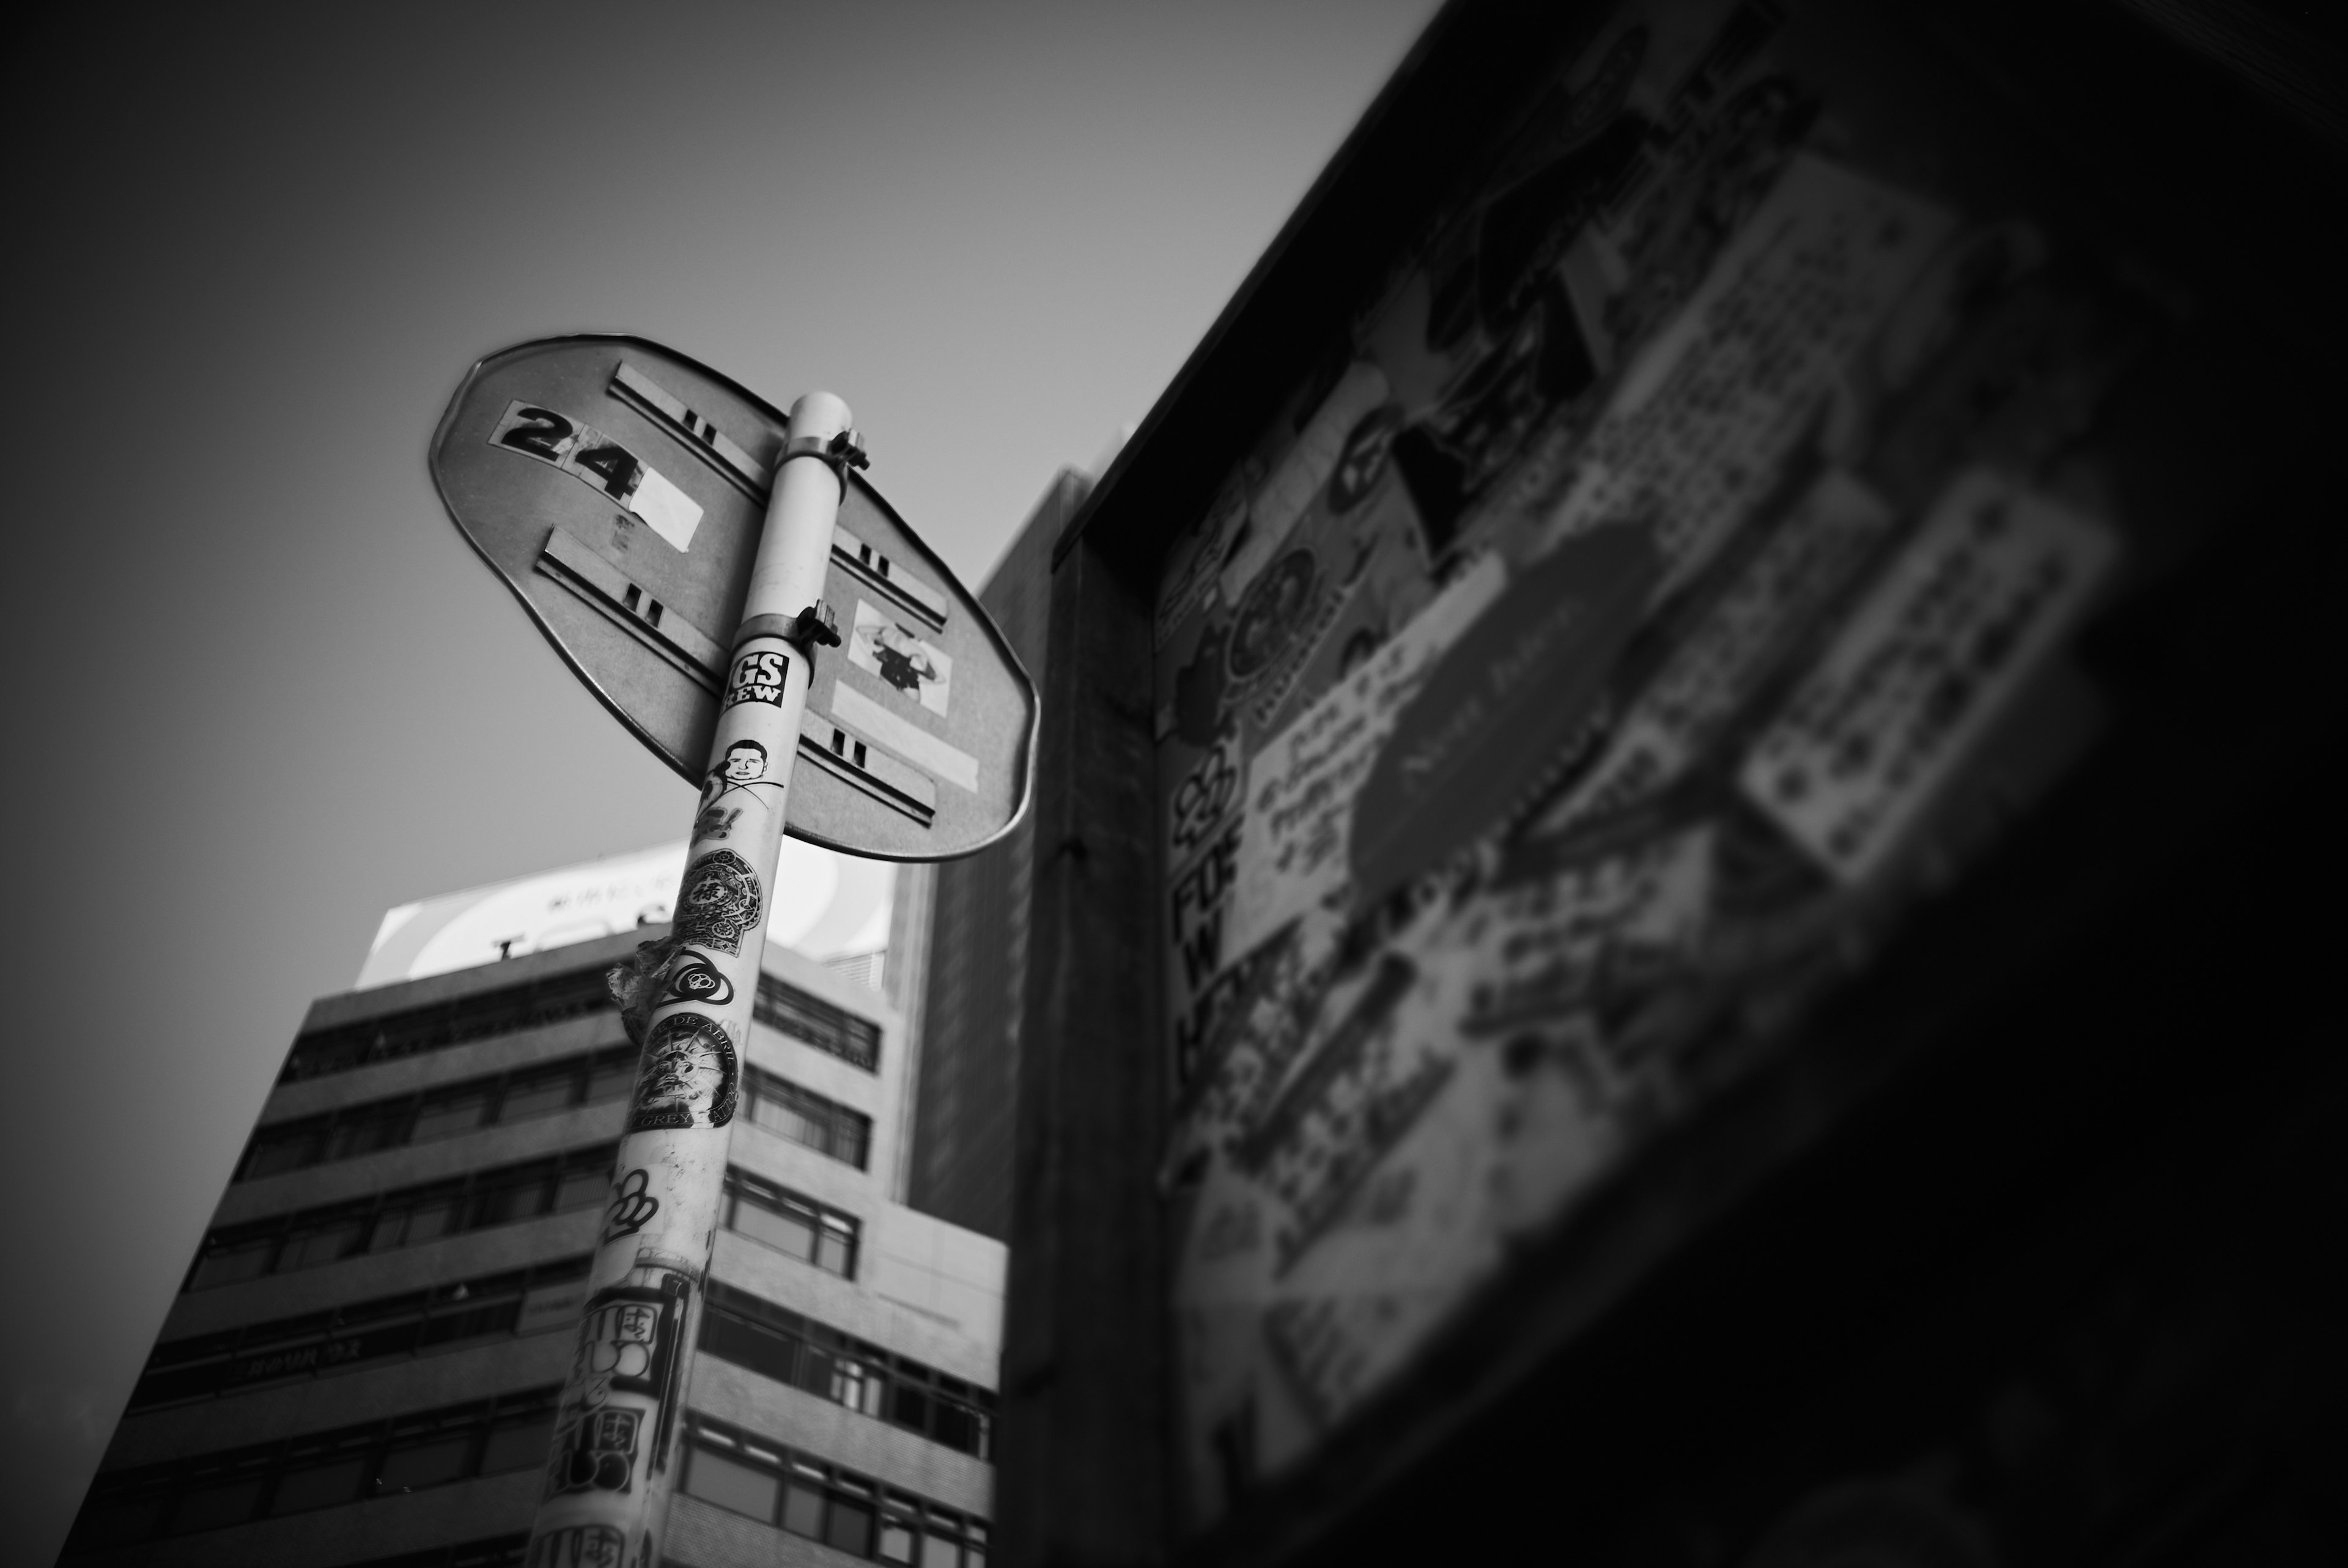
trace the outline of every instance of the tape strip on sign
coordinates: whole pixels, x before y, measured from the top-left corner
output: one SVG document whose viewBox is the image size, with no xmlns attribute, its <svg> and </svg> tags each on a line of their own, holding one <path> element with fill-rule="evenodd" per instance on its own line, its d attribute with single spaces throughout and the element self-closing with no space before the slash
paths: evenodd
<svg viewBox="0 0 2348 1568">
<path fill-rule="evenodd" d="M 768 494 L 767 478 L 757 460 L 715 425 L 635 366 L 623 362 L 616 371 L 612 383 L 614 394 L 647 411 L 685 438 L 689 449 L 763 506 Z"/>
<path fill-rule="evenodd" d="M 976 759 L 911 723 L 844 683 L 835 687 L 831 713 L 845 725 L 890 748 L 933 775 L 973 794 L 979 786 Z"/>
<path fill-rule="evenodd" d="M 936 781 L 830 719 L 808 712 L 802 716 L 801 756 L 812 758 L 831 773 L 927 827 L 933 822 L 937 801 Z"/>
<path fill-rule="evenodd" d="M 878 592 L 893 599 L 928 622 L 933 630 L 944 629 L 950 606 L 944 596 L 849 530 L 835 526 L 831 552 L 835 562 L 846 568 L 851 575 Z"/>
</svg>

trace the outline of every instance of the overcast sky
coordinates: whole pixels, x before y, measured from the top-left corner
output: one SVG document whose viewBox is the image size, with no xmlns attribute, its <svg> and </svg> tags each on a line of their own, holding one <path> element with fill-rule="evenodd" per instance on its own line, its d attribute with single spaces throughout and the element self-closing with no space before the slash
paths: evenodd
<svg viewBox="0 0 2348 1568">
<path fill-rule="evenodd" d="M 201 8 L 101 12 L 17 47 L 47 87 L 12 144 L 14 317 L 33 338 L 9 372 L 7 989 L 31 1014 L 4 1032 L 17 1094 L 6 1175 L 12 1263 L 1 1539 L 43 1561 L 64 1530 L 308 1000 L 349 987 L 384 909 L 416 897 L 681 837 L 693 796 L 582 692 L 443 515 L 426 475 L 425 445 L 458 376 L 484 353 L 558 332 L 624 329 L 676 346 L 782 404 L 816 386 L 848 398 L 873 449 L 873 478 L 959 573 L 981 579 L 1058 466 L 1085 465 L 1146 412 L 1432 13 L 1432 0 L 1185 4 Z"/>
</svg>

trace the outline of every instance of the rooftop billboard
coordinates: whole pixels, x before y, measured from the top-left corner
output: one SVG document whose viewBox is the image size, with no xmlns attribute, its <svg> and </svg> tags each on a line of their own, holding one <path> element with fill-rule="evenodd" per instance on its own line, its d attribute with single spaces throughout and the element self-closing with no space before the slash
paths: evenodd
<svg viewBox="0 0 2348 1568">
<path fill-rule="evenodd" d="M 685 845 L 681 843 L 605 858 L 405 904 L 386 912 L 355 984 L 359 989 L 465 968 L 666 922 L 685 866 Z M 886 944 L 894 867 L 841 856 L 792 839 L 784 844 L 767 927 L 767 939 L 819 958 L 874 950 Z"/>
</svg>

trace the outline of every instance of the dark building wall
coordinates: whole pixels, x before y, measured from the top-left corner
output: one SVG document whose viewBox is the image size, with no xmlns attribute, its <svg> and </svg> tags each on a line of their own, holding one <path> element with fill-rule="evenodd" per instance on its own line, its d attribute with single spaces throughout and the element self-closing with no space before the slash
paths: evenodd
<svg viewBox="0 0 2348 1568">
<path fill-rule="evenodd" d="M 1012 1146 L 1033 866 L 1033 813 L 1005 840 L 976 856 L 901 873 L 901 897 L 917 907 L 925 893 L 932 908 L 925 974 L 901 968 L 907 988 L 922 992 L 919 1007 L 906 1009 L 918 1032 L 921 1062 L 909 1182 L 910 1205 L 990 1236 L 1007 1240 L 1010 1225 Z M 1039 687 L 1045 676 L 1051 552 L 1058 536 L 1091 488 L 1088 477 L 1067 468 L 1056 477 L 981 590 L 980 598 Z"/>
<path fill-rule="evenodd" d="M 1903 924 L 1823 954 L 1798 1011 L 1748 989 L 1723 1005 L 1653 1011 L 1690 1066 L 1610 1185 L 1494 1253 L 1493 1284 L 1348 1414 L 1399 1324 L 1468 1272 L 1425 1266 L 1468 1227 L 1426 1198 L 1446 1169 L 1469 1200 L 1502 1191 L 1500 1161 L 1405 1162 L 1392 1128 L 1525 1142 L 1526 1113 L 1423 1117 L 1438 1089 L 1531 1074 L 1550 1046 L 1634 1017 L 1580 959 L 1555 964 L 1557 1035 L 1519 1034 L 1531 1004 L 1412 1078 L 1405 1053 L 1445 1038 L 1407 999 L 1473 996 L 1460 956 L 1543 954 L 1461 940 L 1420 966 L 1387 944 L 1506 887 L 1569 891 L 1560 862 L 1453 859 L 1423 883 L 1427 902 L 1376 898 L 1316 951 L 1334 984 L 1311 992 L 1278 962 L 1238 973 L 1231 1030 L 1157 1006 L 1191 974 L 1181 894 L 1182 797 L 1229 802 L 1231 759 L 1149 752 L 1199 712 L 1222 735 L 1226 691 L 1251 671 L 1240 723 L 1278 728 L 1290 612 L 1325 579 L 1307 564 L 1246 598 L 1257 499 L 1289 523 L 1317 473 L 1332 527 L 1293 555 L 1354 562 L 1344 518 L 1376 516 L 1357 477 L 1394 424 L 1337 402 L 1350 354 L 1395 351 L 1393 388 L 1424 397 L 1438 302 L 1484 308 L 1473 268 L 1409 283 L 1426 326 L 1357 343 L 1349 312 L 1405 295 L 1389 261 L 1469 205 L 1448 186 L 1520 169 L 1482 146 L 1516 102 L 1565 117 L 1550 150 L 1572 160 L 1584 79 L 1541 97 L 1533 77 L 1612 8 L 1449 5 L 1103 482 L 1059 547 L 1044 723 L 1004 1379 L 1000 1562 L 1209 1564 L 1585 1560 L 1647 1568 L 2339 1561 L 2338 1355 L 2319 1329 L 2341 1313 L 2309 1239 L 2338 1232 L 2340 1078 L 2290 1018 L 2322 1014 L 2313 928 L 2279 912 L 2334 880 L 2318 838 L 2338 794 L 2339 694 L 2253 673 L 2312 668 L 2326 619 L 2302 584 L 2338 580 L 2302 415 L 2327 405 L 2337 300 L 2291 262 L 2307 239 L 2292 188 L 2339 180 L 2297 130 L 2110 7 L 1806 3 L 1712 7 L 1736 59 L 1760 26 L 1787 29 L 1787 59 L 1865 67 L 1853 101 L 1958 116 L 1945 143 L 1984 161 L 1949 199 L 1969 213 L 2044 210 L 2116 319 L 2132 319 L 2101 247 L 2127 234 L 2200 302 L 2128 362 L 2140 377 L 2054 446 L 2110 477 L 2097 508 L 2127 528 L 2127 581 L 2089 616 L 2044 709 L 2015 708 L 2018 742 L 1982 808 L 1941 816 L 1902 872 Z M 1530 372 L 1467 377 L 1457 435 L 1521 432 L 1485 395 L 1543 384 Z M 1830 110 L 1816 154 L 1921 181 L 1928 160 L 1872 151 Z M 1167 1109 L 1152 1092 L 1192 1041 L 1234 1070 Z M 2231 250 L 2169 216 L 2186 189 L 2260 241 Z M 2059 746 L 2036 723 L 2069 689 L 2096 699 Z M 1774 942 L 1798 930 L 1775 906 L 1722 902 Z M 1512 208 L 1472 238 L 1521 261 Z M 1275 1251 L 1287 1235 L 1337 1237 L 1332 1264 Z M 1549 507 L 1565 457 L 1507 499 Z M 1210 602 L 1184 642 L 1151 609 Z M 1593 834 L 1573 847 L 1599 865 L 1631 839 Z M 1717 887 L 1761 887 L 1740 848 Z M 1385 446 L 1407 485 L 1426 445 Z M 1931 485 L 1903 470 L 1910 513 Z M 1704 963 L 1737 961 L 1708 933 Z"/>
</svg>

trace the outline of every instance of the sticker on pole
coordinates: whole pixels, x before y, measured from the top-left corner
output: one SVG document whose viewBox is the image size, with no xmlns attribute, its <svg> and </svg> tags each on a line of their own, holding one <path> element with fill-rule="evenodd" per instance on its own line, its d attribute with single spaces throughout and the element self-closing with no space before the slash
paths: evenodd
<svg viewBox="0 0 2348 1568">
<path fill-rule="evenodd" d="M 429 455 L 433 477 L 452 518 L 590 690 L 665 764 L 699 786 L 722 702 L 780 699 L 780 658 L 732 651 L 787 416 L 720 374 L 643 339 L 565 337 L 520 345 L 484 360 L 467 375 L 443 416 Z M 868 482 L 851 472 L 839 512 L 825 592 L 843 644 L 818 650 L 786 816 L 792 835 L 848 853 L 908 861 L 971 854 L 1007 830 L 1026 806 L 1038 711 L 1035 689 L 990 617 Z"/>
</svg>

